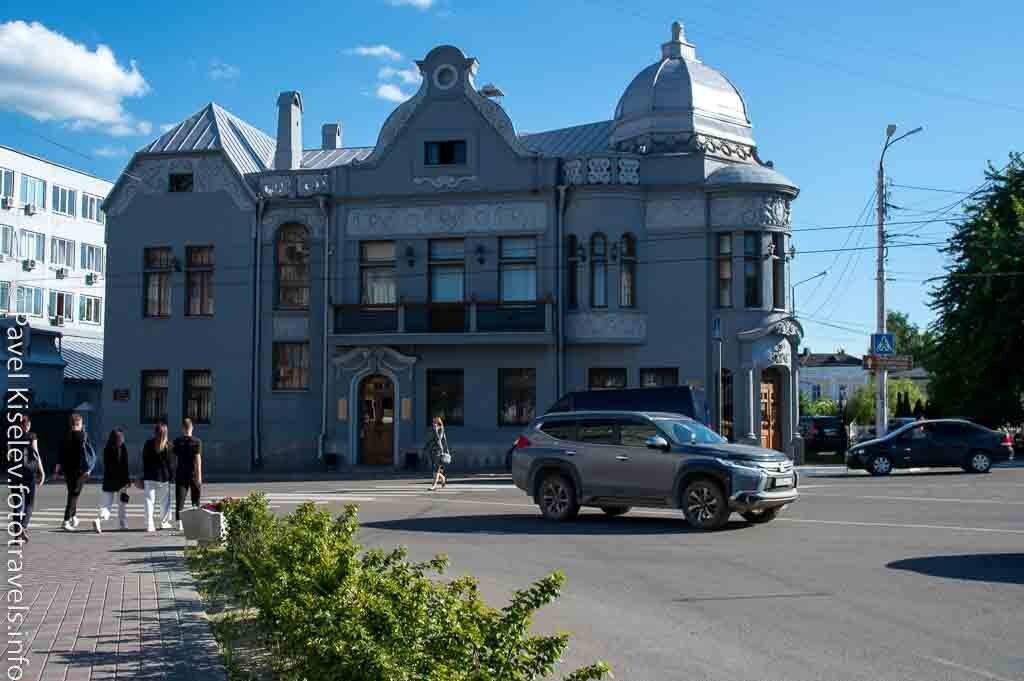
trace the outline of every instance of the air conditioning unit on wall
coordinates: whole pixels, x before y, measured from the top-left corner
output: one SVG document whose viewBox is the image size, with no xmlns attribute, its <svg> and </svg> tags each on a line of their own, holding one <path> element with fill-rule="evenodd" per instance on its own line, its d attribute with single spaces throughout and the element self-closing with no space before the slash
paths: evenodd
<svg viewBox="0 0 1024 681">
<path fill-rule="evenodd" d="M 14 206 L 14 202 L 13 197 L 5 196 L 0 199 L 0 207 L 6 210 L 11 210 Z"/>
<path fill-rule="evenodd" d="M 60 267 L 55 270 L 56 278 L 59 280 L 65 279 L 67 277 L 68 271 L 66 267 Z"/>
<path fill-rule="evenodd" d="M 63 315 L 56 315 L 51 317 L 50 321 L 51 325 L 61 327 L 65 325 L 65 320 Z"/>
<path fill-rule="evenodd" d="M 27 272 L 34 270 L 36 267 L 37 262 L 33 259 L 24 259 L 22 262 L 23 270 Z"/>
<path fill-rule="evenodd" d="M 24 212 L 28 215 L 35 215 L 37 212 L 37 207 L 33 203 L 29 203 L 25 205 Z"/>
</svg>

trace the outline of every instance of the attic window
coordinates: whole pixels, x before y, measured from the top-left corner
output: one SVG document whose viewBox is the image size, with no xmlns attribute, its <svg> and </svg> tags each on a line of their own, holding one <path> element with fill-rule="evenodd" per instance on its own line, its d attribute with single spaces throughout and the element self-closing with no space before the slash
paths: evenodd
<svg viewBox="0 0 1024 681">
<path fill-rule="evenodd" d="M 424 164 L 428 166 L 451 165 L 461 165 L 466 163 L 467 149 L 467 145 L 465 140 L 455 140 L 453 141 L 426 142 L 425 147 Z"/>
<path fill-rule="evenodd" d="M 169 192 L 193 192 L 193 173 L 171 173 L 169 176 Z"/>
</svg>

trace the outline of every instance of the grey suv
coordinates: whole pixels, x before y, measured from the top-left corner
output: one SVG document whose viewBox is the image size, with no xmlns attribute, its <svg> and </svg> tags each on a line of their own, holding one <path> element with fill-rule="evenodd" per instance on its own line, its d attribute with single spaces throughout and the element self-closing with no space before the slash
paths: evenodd
<svg viewBox="0 0 1024 681">
<path fill-rule="evenodd" d="M 754 524 L 774 520 L 781 508 L 797 499 L 798 476 L 790 461 L 780 452 L 751 446 L 732 444 L 696 421 L 680 415 L 667 413 L 594 411 L 590 412 L 550 413 L 534 421 L 518 439 L 510 459 L 514 484 L 534 498 L 545 518 L 568 521 L 577 515 L 581 506 L 598 507 L 613 517 L 628 512 L 632 506 L 681 508 L 688 522 L 697 529 L 710 530 L 723 527 L 734 510 Z"/>
</svg>

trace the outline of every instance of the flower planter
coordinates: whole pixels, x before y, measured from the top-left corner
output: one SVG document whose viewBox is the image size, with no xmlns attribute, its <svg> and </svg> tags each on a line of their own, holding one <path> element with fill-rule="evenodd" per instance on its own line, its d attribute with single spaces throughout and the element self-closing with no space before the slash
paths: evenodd
<svg viewBox="0 0 1024 681">
<path fill-rule="evenodd" d="M 186 539 L 196 541 L 201 545 L 209 545 L 222 543 L 226 539 L 227 529 L 227 524 L 223 513 L 211 511 L 201 508 L 193 508 L 181 511 L 181 519 Z"/>
</svg>

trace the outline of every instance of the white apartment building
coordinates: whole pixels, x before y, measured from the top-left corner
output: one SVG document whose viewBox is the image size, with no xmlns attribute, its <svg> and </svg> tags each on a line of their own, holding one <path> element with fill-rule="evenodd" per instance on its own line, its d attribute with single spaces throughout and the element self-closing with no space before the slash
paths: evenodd
<svg viewBox="0 0 1024 681">
<path fill-rule="evenodd" d="M 14 315 L 25 314 L 32 329 L 26 342 L 26 366 L 31 377 L 33 411 L 56 413 L 81 407 L 99 409 L 105 304 L 105 217 L 100 207 L 113 184 L 78 170 L 0 145 L 0 313 L 7 317 L 5 325 L 12 324 Z M 9 379 L 4 371 L 4 390 Z"/>
</svg>

